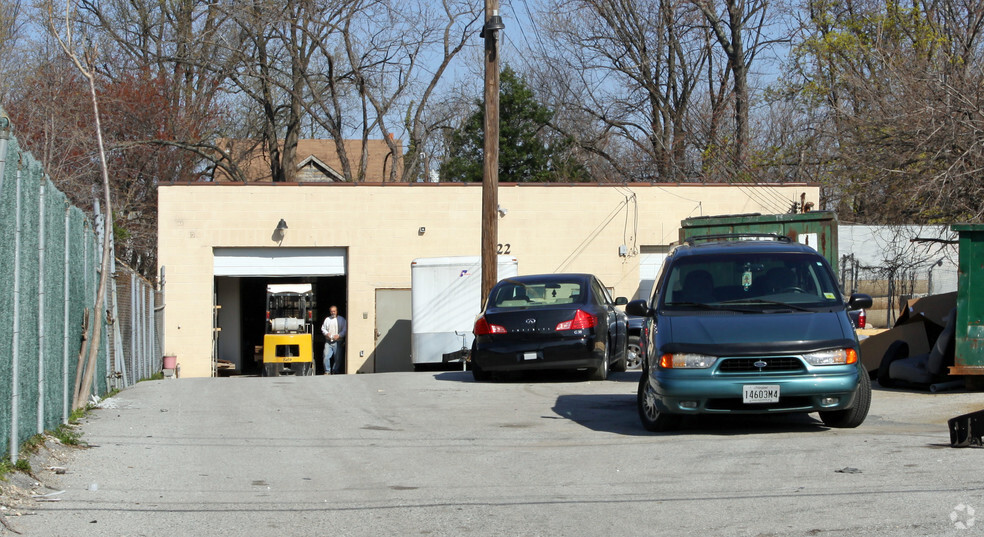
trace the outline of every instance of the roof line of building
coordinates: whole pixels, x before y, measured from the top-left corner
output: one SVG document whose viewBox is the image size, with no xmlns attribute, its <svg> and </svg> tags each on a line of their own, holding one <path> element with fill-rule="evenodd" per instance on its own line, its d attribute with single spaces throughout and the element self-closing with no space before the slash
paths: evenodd
<svg viewBox="0 0 984 537">
<path fill-rule="evenodd" d="M 373 187 L 425 187 L 436 188 L 469 186 L 478 188 L 484 185 L 480 182 L 325 182 L 272 182 L 266 181 L 246 182 L 222 181 L 220 182 L 182 182 L 162 183 L 159 187 L 174 186 L 220 186 L 224 187 L 247 186 L 275 186 L 330 187 L 356 187 L 360 186 Z M 733 183 L 641 182 L 622 183 L 612 182 L 570 183 L 545 182 L 500 182 L 498 187 L 617 187 L 718 187 L 737 186 Z M 740 187 L 817 187 L 820 183 L 790 182 L 782 183 L 742 183 Z"/>
</svg>

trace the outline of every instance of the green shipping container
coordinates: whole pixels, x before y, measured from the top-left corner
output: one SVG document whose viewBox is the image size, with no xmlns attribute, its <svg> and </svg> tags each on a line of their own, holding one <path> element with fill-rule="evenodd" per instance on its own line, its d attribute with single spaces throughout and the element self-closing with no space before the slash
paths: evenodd
<svg viewBox="0 0 984 537">
<path fill-rule="evenodd" d="M 765 215 L 757 213 L 746 214 L 695 217 L 682 220 L 679 236 L 681 242 L 692 237 L 732 234 L 771 234 L 784 235 L 795 241 L 811 246 L 827 259 L 836 276 L 838 272 L 839 258 L 837 239 L 838 222 L 835 213 L 826 211 L 818 211 L 795 214 L 771 214 Z"/>
<path fill-rule="evenodd" d="M 955 347 L 954 366 L 950 368 L 951 375 L 984 375 L 984 224 L 954 224 L 951 229 L 959 233 L 959 263 L 957 301 L 957 318 L 955 334 Z"/>
</svg>

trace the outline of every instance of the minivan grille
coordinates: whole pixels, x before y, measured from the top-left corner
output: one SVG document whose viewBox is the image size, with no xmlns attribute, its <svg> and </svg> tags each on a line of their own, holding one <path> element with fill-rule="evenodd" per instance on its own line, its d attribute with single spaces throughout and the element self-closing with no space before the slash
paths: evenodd
<svg viewBox="0 0 984 537">
<path fill-rule="evenodd" d="M 803 364 L 800 359 L 789 357 L 769 357 L 767 358 L 735 358 L 725 359 L 719 366 L 718 371 L 727 373 L 736 372 L 759 372 L 800 371 L 804 369 Z"/>
</svg>

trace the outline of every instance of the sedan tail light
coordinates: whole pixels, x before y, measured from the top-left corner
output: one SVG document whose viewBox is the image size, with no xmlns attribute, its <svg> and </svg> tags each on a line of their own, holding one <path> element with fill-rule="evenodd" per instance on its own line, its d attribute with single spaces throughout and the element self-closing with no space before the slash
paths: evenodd
<svg viewBox="0 0 984 537">
<path fill-rule="evenodd" d="M 864 308 L 859 311 L 857 323 L 857 328 L 862 328 L 862 329 L 866 327 L 866 314 Z"/>
<path fill-rule="evenodd" d="M 476 322 L 474 326 L 473 332 L 475 336 L 506 333 L 507 331 L 503 326 L 492 324 L 487 321 L 484 317 L 480 317 Z"/>
<path fill-rule="evenodd" d="M 597 317 L 579 309 L 575 313 L 574 318 L 557 324 L 555 330 L 572 330 L 590 328 L 597 325 Z"/>
</svg>

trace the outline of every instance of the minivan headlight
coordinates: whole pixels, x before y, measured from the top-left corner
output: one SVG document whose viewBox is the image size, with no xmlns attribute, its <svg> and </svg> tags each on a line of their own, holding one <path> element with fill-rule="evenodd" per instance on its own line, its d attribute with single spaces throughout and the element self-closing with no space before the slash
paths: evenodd
<svg viewBox="0 0 984 537">
<path fill-rule="evenodd" d="M 808 363 L 815 366 L 832 365 L 840 365 L 853 364 L 858 361 L 858 355 L 855 349 L 850 348 L 844 349 L 834 349 L 804 354 L 803 357 Z"/>
<path fill-rule="evenodd" d="M 671 368 L 708 368 L 714 365 L 718 357 L 714 356 L 692 353 L 666 353 L 661 356 L 660 361 L 660 367 L 668 369 Z"/>
</svg>

